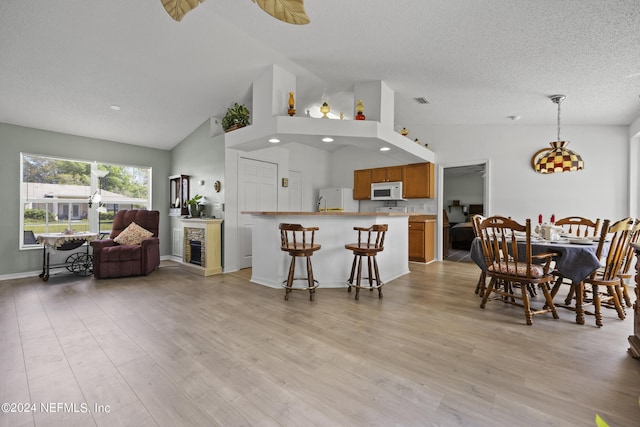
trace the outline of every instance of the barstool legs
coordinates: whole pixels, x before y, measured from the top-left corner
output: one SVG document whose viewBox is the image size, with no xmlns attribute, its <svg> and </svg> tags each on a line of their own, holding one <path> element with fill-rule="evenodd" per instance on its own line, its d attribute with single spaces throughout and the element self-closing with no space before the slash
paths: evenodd
<svg viewBox="0 0 640 427">
<path fill-rule="evenodd" d="M 291 291 L 293 283 L 294 274 L 295 266 L 295 257 L 292 256 L 289 270 L 286 283 L 285 290 L 285 295 L 284 299 L 287 300 L 289 299 L 289 295 Z"/>
<path fill-rule="evenodd" d="M 291 256 L 291 261 L 287 278 L 287 280 L 282 284 L 285 289 L 285 294 L 284 299 L 287 300 L 289 299 L 289 295 L 293 289 L 300 290 L 309 290 L 310 296 L 310 300 L 314 301 L 315 289 L 318 285 L 316 280 L 314 278 L 312 265 L 310 257 L 305 257 L 306 261 L 307 277 L 303 277 L 297 278 L 294 277 L 295 269 L 296 256 Z M 293 285 L 294 280 L 306 280 L 307 284 L 307 288 L 294 288 Z"/>
<path fill-rule="evenodd" d="M 368 276 L 364 278 L 370 282 L 368 286 L 361 286 L 362 274 L 362 255 L 355 255 L 353 260 L 352 267 L 348 281 L 347 280 L 348 291 L 350 294 L 352 286 L 356 289 L 355 296 L 355 300 L 359 300 L 359 292 L 361 288 L 369 289 L 372 292 L 374 288 L 378 290 L 379 298 L 382 300 L 383 296 L 380 288 L 385 284 L 381 282 L 376 256 L 367 256 L 367 268 Z M 357 269 L 356 283 L 353 282 L 356 270 Z"/>
<path fill-rule="evenodd" d="M 313 301 L 315 292 L 315 286 L 312 265 L 310 257 L 306 257 L 307 263 L 307 276 L 308 284 L 310 295 L 310 300 Z"/>
</svg>

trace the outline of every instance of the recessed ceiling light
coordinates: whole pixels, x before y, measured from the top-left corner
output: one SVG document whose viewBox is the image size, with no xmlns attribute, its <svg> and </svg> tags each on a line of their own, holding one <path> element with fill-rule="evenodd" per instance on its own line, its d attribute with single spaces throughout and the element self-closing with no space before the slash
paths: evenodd
<svg viewBox="0 0 640 427">
<path fill-rule="evenodd" d="M 268 142 L 273 143 L 279 143 L 280 141 L 280 140 L 276 138 L 272 138 L 268 140 Z"/>
<path fill-rule="evenodd" d="M 115 111 L 120 111 L 121 109 L 121 107 L 117 105 L 111 105 L 110 108 Z"/>
<path fill-rule="evenodd" d="M 333 138 L 329 137 L 326 137 L 322 138 L 322 141 L 325 142 L 333 142 L 334 140 Z"/>
<path fill-rule="evenodd" d="M 390 147 L 382 147 L 378 150 L 381 151 L 389 151 L 390 149 Z"/>
</svg>

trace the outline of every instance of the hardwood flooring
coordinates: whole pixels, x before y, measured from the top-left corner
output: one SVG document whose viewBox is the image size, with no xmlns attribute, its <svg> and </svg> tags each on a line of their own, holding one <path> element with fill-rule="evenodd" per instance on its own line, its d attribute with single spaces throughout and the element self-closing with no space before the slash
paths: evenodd
<svg viewBox="0 0 640 427">
<path fill-rule="evenodd" d="M 533 326 L 526 326 L 521 308 L 491 301 L 483 311 L 474 292 L 479 271 L 473 264 L 445 261 L 428 265 L 411 263 L 412 273 L 386 284 L 382 301 L 375 292 L 362 292 L 358 302 L 344 289 L 317 289 L 315 301 L 309 301 L 308 293 L 294 292 L 288 301 L 283 301 L 284 291 L 249 283 L 249 270 L 204 278 L 165 263 L 149 276 L 98 281 L 66 275 L 53 277 L 45 284 L 37 278 L 0 281 L 0 402 L 10 402 L 18 412 L 0 413 L 0 426 L 363 426 L 594 426 L 597 412 L 612 426 L 640 426 L 640 362 L 627 355 L 627 337 L 632 331 L 632 318 L 620 322 L 613 310 L 605 310 L 604 328 L 596 328 L 593 316 L 587 316 L 587 325 L 575 325 L 573 312 L 559 308 L 560 320 L 547 315 L 535 316 Z M 17 405 L 34 404 L 29 413 Z"/>
<path fill-rule="evenodd" d="M 470 251 L 462 249 L 449 249 L 449 254 L 447 258 L 445 258 L 446 261 L 461 262 L 465 262 L 474 263 L 470 256 Z"/>
</svg>

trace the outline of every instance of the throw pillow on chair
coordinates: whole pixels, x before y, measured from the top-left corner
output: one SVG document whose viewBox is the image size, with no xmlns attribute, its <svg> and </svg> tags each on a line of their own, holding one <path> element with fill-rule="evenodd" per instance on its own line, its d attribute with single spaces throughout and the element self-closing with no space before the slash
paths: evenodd
<svg viewBox="0 0 640 427">
<path fill-rule="evenodd" d="M 115 242 L 121 245 L 140 245 L 143 240 L 153 236 L 153 233 L 136 224 L 137 223 L 133 222 L 114 239 Z"/>
</svg>

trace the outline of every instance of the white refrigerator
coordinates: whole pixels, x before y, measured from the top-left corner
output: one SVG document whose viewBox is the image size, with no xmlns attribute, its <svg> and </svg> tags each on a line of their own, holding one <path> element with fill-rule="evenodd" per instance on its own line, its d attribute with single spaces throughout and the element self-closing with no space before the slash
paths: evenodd
<svg viewBox="0 0 640 427">
<path fill-rule="evenodd" d="M 359 212 L 359 201 L 353 199 L 353 190 L 350 188 L 337 188 L 330 188 L 320 189 L 317 205 L 318 211 L 334 211 L 355 212 Z"/>
</svg>

